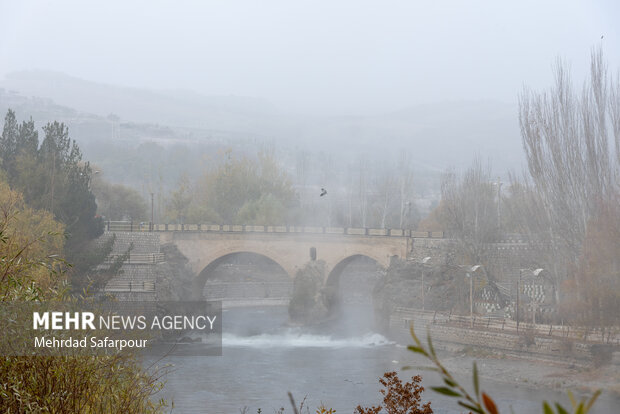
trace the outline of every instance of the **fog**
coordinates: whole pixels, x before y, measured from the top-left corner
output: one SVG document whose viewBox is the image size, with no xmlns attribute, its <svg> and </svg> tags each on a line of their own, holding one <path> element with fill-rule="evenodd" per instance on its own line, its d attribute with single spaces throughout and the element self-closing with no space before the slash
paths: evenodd
<svg viewBox="0 0 620 414">
<path fill-rule="evenodd" d="M 551 79 L 549 68 L 556 55 L 573 62 L 578 79 L 587 69 L 587 59 L 591 46 L 602 43 L 611 65 L 620 61 L 620 34 L 616 23 L 620 14 L 620 6 L 614 1 L 576 2 L 556 1 L 540 3 L 536 1 L 500 2 L 342 1 L 338 2 L 238 1 L 183 1 L 179 2 L 113 1 L 98 3 L 75 1 L 43 2 L 2 0 L 0 8 L 0 77 L 17 70 L 49 69 L 96 82 L 160 90 L 190 90 L 206 95 L 230 95 L 265 99 L 285 112 L 327 115 L 367 115 L 389 112 L 422 103 L 467 100 L 494 100 L 512 103 L 523 84 L 536 88 L 548 85 Z"/>
<path fill-rule="evenodd" d="M 215 358 L 166 358 L 174 367 L 161 394 L 183 412 L 283 412 L 289 390 L 313 409 L 325 401 L 341 413 L 379 400 L 378 378 L 384 373 L 429 362 L 408 350 L 414 321 L 417 333 L 428 327 L 448 368 L 462 384 L 469 384 L 474 359 L 484 371 L 485 391 L 493 393 L 502 411 L 535 412 L 543 398 L 567 403 L 564 389 L 605 390 L 593 413 L 609 412 L 620 403 L 620 207 L 620 5 L 616 0 L 576 1 L 395 1 L 110 0 L 105 2 L 0 0 L 0 231 L 14 216 L 30 225 L 43 217 L 61 230 L 46 233 L 66 239 L 47 250 L 26 251 L 29 260 L 55 270 L 55 257 L 77 265 L 66 274 L 71 289 L 131 302 L 196 299 L 223 302 L 223 356 Z M 432 400 L 438 412 L 461 412 L 451 399 L 429 392 L 443 378 L 424 372 L 425 400 Z M 200 336 L 186 337 L 183 343 L 206 348 Z M 39 235 L 25 227 L 23 241 Z M 45 280 L 52 296 L 56 286 Z"/>
</svg>

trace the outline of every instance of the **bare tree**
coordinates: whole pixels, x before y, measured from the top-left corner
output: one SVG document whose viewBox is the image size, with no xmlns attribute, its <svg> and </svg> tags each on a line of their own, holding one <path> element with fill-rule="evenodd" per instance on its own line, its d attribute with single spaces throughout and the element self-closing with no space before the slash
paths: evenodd
<svg viewBox="0 0 620 414">
<path fill-rule="evenodd" d="M 475 159 L 471 167 L 466 171 L 462 177 L 458 177 L 454 172 L 448 172 L 443 176 L 441 189 L 442 199 L 439 209 L 440 220 L 449 234 L 457 243 L 458 254 L 462 263 L 479 263 L 483 261 L 484 251 L 484 244 L 494 241 L 498 236 L 498 229 L 496 223 L 495 193 L 491 179 L 490 167 L 484 167 L 479 159 Z"/>
<path fill-rule="evenodd" d="M 544 219 L 537 220 L 537 224 L 546 223 L 546 228 L 530 229 L 546 242 L 551 253 L 550 269 L 555 273 L 554 278 L 559 281 L 567 277 L 569 270 L 564 264 L 573 262 L 580 255 L 589 220 L 595 215 L 600 205 L 613 198 L 618 191 L 618 174 L 620 162 L 620 82 L 609 77 L 601 50 L 594 50 L 591 57 L 590 77 L 579 94 L 573 89 L 566 63 L 558 61 L 555 67 L 555 85 L 548 91 L 540 93 L 525 89 L 519 100 L 519 122 L 529 171 Z M 609 122 L 614 139 L 610 139 Z"/>
<path fill-rule="evenodd" d="M 363 228 L 367 227 L 368 205 L 368 162 L 364 157 L 360 157 L 359 162 L 359 197 L 358 202 L 360 217 L 360 224 Z"/>
<path fill-rule="evenodd" d="M 410 156 L 406 153 L 403 152 L 399 160 L 398 168 L 398 172 L 400 192 L 399 196 L 400 200 L 399 225 L 399 228 L 404 228 L 408 225 L 410 225 L 411 216 L 411 203 L 413 202 L 414 194 L 414 180 Z"/>
<path fill-rule="evenodd" d="M 375 187 L 373 192 L 374 198 L 374 209 L 376 212 L 377 223 L 380 228 L 385 228 L 389 223 L 389 217 L 392 209 L 395 205 L 395 200 L 399 192 L 399 186 L 398 179 L 390 170 L 385 170 L 375 175 L 374 185 Z"/>
</svg>

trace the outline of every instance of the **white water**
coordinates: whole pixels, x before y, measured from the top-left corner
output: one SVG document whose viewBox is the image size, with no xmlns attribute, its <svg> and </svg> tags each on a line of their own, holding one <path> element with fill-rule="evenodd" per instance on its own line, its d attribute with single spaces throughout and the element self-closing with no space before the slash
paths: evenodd
<svg viewBox="0 0 620 414">
<path fill-rule="evenodd" d="M 369 333 L 363 336 L 343 338 L 336 338 L 326 335 L 318 335 L 303 333 L 296 330 L 290 330 L 286 332 L 277 334 L 263 334 L 251 336 L 239 336 L 232 334 L 224 334 L 222 340 L 224 348 L 238 347 L 267 349 L 268 348 L 330 348 L 334 349 L 347 348 L 369 348 L 395 344 L 383 336 L 377 333 Z"/>
</svg>

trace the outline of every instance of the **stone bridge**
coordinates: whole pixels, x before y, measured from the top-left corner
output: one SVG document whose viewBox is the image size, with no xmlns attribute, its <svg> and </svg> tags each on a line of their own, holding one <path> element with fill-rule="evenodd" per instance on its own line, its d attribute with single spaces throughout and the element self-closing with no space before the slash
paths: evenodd
<svg viewBox="0 0 620 414">
<path fill-rule="evenodd" d="M 173 243 L 187 259 L 195 275 L 206 275 L 232 254 L 241 253 L 252 253 L 264 256 L 278 264 L 291 278 L 311 259 L 311 251 L 316 251 L 316 260 L 322 260 L 327 264 L 328 278 L 338 276 L 349 262 L 359 255 L 371 258 L 383 267 L 387 267 L 392 257 L 404 259 L 412 255 L 417 239 L 442 239 L 442 233 L 414 232 L 409 230 L 393 229 L 340 228 L 320 227 L 209 225 L 135 224 L 107 222 L 107 231 L 141 231 L 158 233 L 161 244 Z"/>
</svg>

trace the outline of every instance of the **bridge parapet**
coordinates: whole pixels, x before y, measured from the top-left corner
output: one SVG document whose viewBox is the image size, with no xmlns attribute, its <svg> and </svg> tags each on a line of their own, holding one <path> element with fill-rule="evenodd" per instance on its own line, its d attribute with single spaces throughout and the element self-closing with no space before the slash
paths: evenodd
<svg viewBox="0 0 620 414">
<path fill-rule="evenodd" d="M 226 224 L 222 225 L 206 224 L 154 224 L 142 222 L 141 223 L 128 221 L 105 221 L 106 230 L 110 232 L 118 231 L 129 232 L 206 232 L 229 233 L 291 233 L 324 234 L 366 236 L 391 237 L 432 238 L 444 238 L 443 232 L 423 232 L 404 229 L 337 227 L 288 226 L 241 225 Z"/>
</svg>

